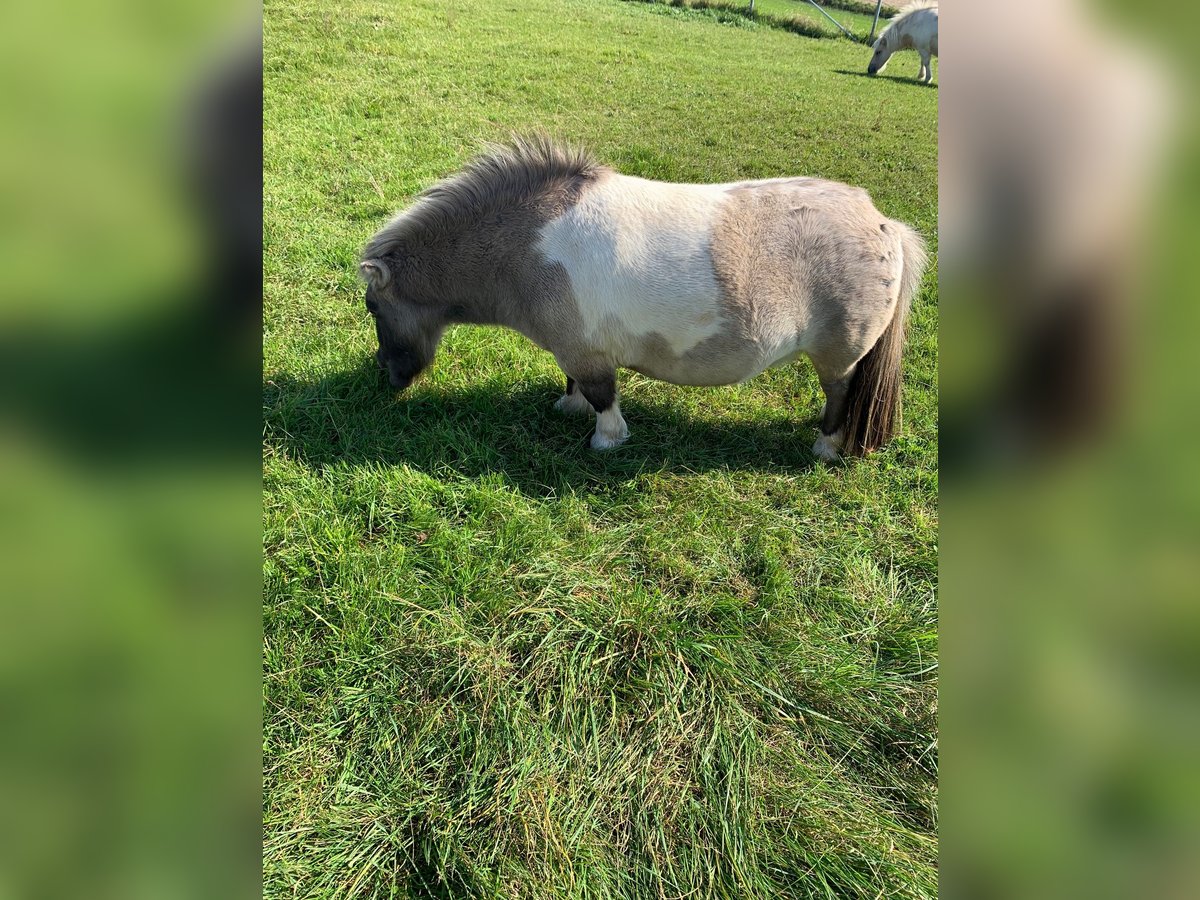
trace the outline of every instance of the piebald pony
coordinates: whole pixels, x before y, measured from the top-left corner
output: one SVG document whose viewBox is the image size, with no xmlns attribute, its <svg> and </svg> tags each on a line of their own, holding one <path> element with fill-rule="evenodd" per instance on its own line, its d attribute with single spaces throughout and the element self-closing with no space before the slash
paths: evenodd
<svg viewBox="0 0 1200 900">
<path fill-rule="evenodd" d="M 395 389 L 404 390 L 431 362 L 446 327 L 459 322 L 513 328 L 553 354 L 566 375 L 566 390 L 555 406 L 564 412 L 596 414 L 593 449 L 614 448 L 629 436 L 618 402 L 617 369 L 622 366 L 677 385 L 721 385 L 740 382 L 805 354 L 812 360 L 827 400 L 813 453 L 830 461 L 843 451 L 860 454 L 881 446 L 891 436 L 900 400 L 900 364 L 905 318 L 926 263 L 923 241 L 910 227 L 881 215 L 863 189 L 814 178 L 787 178 L 719 184 L 672 184 L 626 176 L 598 163 L 588 154 L 536 135 L 493 149 L 435 186 L 370 239 L 359 265 L 380 345 L 375 358 Z"/>
</svg>

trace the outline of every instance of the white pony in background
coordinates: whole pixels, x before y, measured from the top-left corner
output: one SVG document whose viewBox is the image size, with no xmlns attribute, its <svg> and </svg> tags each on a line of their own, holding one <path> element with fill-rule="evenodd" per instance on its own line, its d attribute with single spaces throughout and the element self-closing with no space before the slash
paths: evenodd
<svg viewBox="0 0 1200 900">
<path fill-rule="evenodd" d="M 891 55 L 899 50 L 914 49 L 920 54 L 921 65 L 917 79 L 927 84 L 932 81 L 931 56 L 938 56 L 938 6 L 936 0 L 919 0 L 905 7 L 893 18 L 874 44 L 874 52 L 867 70 L 868 74 L 874 75 L 882 71 Z"/>
</svg>

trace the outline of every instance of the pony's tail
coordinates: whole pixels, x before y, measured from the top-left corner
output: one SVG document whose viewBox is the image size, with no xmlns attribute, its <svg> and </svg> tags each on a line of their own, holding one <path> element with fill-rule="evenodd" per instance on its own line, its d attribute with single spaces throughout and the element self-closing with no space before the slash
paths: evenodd
<svg viewBox="0 0 1200 900">
<path fill-rule="evenodd" d="M 927 256 L 924 241 L 913 229 L 903 223 L 893 222 L 890 226 L 899 229 L 903 265 L 898 300 L 891 321 L 882 335 L 857 365 L 848 391 L 844 446 L 844 452 L 855 455 L 863 455 L 884 445 L 893 436 L 901 407 L 901 364 L 907 316 L 927 263 Z"/>
</svg>

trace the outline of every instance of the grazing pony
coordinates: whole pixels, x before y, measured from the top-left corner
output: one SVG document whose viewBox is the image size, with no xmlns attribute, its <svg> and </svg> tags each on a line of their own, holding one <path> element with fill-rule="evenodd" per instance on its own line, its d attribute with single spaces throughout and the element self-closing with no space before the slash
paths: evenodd
<svg viewBox="0 0 1200 900">
<path fill-rule="evenodd" d="M 359 265 L 379 341 L 376 359 L 394 388 L 402 391 L 431 363 L 445 328 L 456 323 L 506 326 L 552 353 L 566 375 L 566 392 L 555 404 L 561 412 L 597 415 L 592 448 L 614 448 L 629 436 L 618 402 L 617 369 L 623 367 L 684 386 L 738 383 L 807 353 L 827 397 L 814 454 L 831 461 L 843 451 L 860 454 L 880 446 L 891 436 L 900 400 L 900 363 L 906 314 L 926 263 L 923 241 L 912 228 L 882 216 L 862 189 L 814 178 L 783 178 L 722 184 L 671 184 L 622 175 L 582 152 L 534 135 L 488 151 L 456 175 L 437 183 L 372 238 Z"/>
<path fill-rule="evenodd" d="M 928 84 L 932 81 L 931 56 L 938 56 L 938 3 L 919 0 L 902 9 L 890 22 L 873 45 L 873 53 L 867 69 L 868 74 L 874 75 L 882 71 L 892 54 L 900 50 L 914 49 L 920 54 L 921 64 L 917 79 Z"/>
</svg>

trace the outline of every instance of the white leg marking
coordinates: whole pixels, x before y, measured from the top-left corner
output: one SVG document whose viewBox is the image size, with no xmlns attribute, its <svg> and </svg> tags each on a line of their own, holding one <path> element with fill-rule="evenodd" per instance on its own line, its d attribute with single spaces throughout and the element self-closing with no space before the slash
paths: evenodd
<svg viewBox="0 0 1200 900">
<path fill-rule="evenodd" d="M 609 449 L 618 446 L 628 438 L 629 433 L 627 425 L 620 412 L 619 403 L 614 401 L 613 405 L 607 410 L 597 415 L 597 425 L 591 441 L 591 447 L 595 450 Z"/>
<path fill-rule="evenodd" d="M 844 443 L 844 431 L 840 429 L 832 435 L 820 434 L 812 449 L 815 456 L 830 463 L 839 460 Z"/>
<path fill-rule="evenodd" d="M 568 414 L 593 414 L 594 410 L 579 390 L 577 388 L 573 393 L 565 394 L 555 402 L 554 408 L 563 413 Z"/>
</svg>

